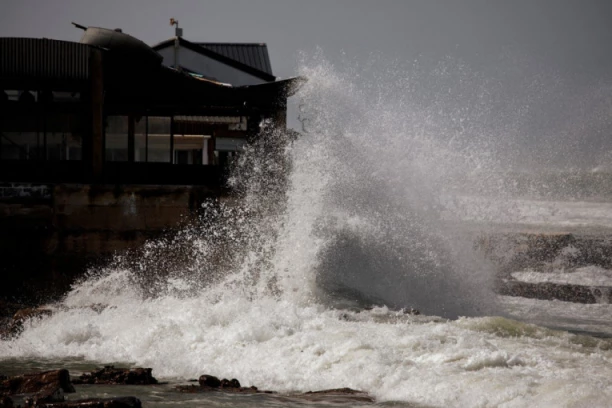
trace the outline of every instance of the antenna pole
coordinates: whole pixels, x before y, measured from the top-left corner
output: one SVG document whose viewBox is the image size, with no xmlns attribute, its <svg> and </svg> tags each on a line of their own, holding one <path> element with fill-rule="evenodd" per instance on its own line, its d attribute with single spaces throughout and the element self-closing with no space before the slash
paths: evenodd
<svg viewBox="0 0 612 408">
<path fill-rule="evenodd" d="M 179 21 L 174 18 L 170 18 L 170 25 L 175 27 L 174 50 L 174 69 L 181 71 L 179 64 L 179 56 L 180 38 L 183 34 L 183 30 L 179 26 Z"/>
</svg>

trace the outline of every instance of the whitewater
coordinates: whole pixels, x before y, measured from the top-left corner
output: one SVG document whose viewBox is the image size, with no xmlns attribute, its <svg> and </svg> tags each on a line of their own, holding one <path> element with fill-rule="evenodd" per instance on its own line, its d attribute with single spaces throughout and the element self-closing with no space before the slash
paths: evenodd
<svg viewBox="0 0 612 408">
<path fill-rule="evenodd" d="M 417 98 L 423 84 L 403 69 L 385 73 L 385 78 L 359 77 L 366 74 L 354 67 L 341 71 L 319 55 L 302 63 L 299 73 L 309 79 L 298 95 L 302 137 L 287 143 L 284 133 L 272 128 L 240 158 L 229 181 L 241 199 L 231 203 L 214 202 L 204 205 L 202 219 L 169 238 L 149 243 L 139 251 L 121 255 L 104 268 L 94 270 L 55 305 L 53 316 L 27 322 L 24 332 L 15 339 L 0 342 L 0 366 L 35 361 L 118 363 L 150 367 L 158 379 L 177 382 L 208 373 L 283 393 L 345 387 L 366 391 L 380 404 L 391 402 L 410 407 L 607 407 L 612 399 L 612 340 L 603 335 L 610 330 L 610 304 L 579 305 L 498 297 L 493 292 L 495 266 L 477 253 L 467 236 L 466 215 L 456 216 L 445 205 L 451 196 L 464 203 L 478 196 L 490 212 L 479 222 L 490 223 L 502 201 L 498 182 L 500 161 L 496 139 L 513 131 L 506 124 L 519 119 L 505 116 L 503 124 L 491 119 L 497 112 L 487 83 L 459 69 L 461 82 L 443 66 L 424 81 L 433 86 L 427 98 Z M 602 338 L 553 328 L 566 318 L 590 317 Z M 522 214 L 536 205 L 529 201 Z M 538 212 L 538 224 L 547 223 Z"/>
</svg>

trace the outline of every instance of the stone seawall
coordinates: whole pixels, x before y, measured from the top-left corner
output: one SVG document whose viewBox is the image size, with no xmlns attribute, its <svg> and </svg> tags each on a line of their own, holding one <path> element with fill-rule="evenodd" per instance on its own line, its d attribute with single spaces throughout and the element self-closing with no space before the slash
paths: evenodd
<svg viewBox="0 0 612 408">
<path fill-rule="evenodd" d="M 76 185 L 72 184 L 38 185 L 15 183 L 2 183 L 0 189 L 0 298 L 12 300 L 40 302 L 63 293 L 75 279 L 89 266 L 102 262 L 115 252 L 139 246 L 148 239 L 156 237 L 186 221 L 198 210 L 205 199 L 222 196 L 220 192 L 208 188 L 196 186 Z"/>
</svg>

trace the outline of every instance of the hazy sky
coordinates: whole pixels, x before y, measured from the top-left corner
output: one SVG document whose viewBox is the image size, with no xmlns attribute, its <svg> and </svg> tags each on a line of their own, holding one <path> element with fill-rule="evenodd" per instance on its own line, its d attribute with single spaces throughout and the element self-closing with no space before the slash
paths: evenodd
<svg viewBox="0 0 612 408">
<path fill-rule="evenodd" d="M 82 33 L 70 25 L 71 20 L 86 25 L 119 28 L 151 44 L 170 38 L 174 32 L 168 22 L 170 17 L 176 17 L 184 29 L 186 39 L 194 41 L 227 42 L 267 42 L 275 74 L 285 77 L 295 73 L 297 51 L 321 46 L 329 58 L 343 51 L 351 59 L 366 58 L 373 52 L 401 59 L 412 59 L 424 54 L 435 59 L 450 56 L 457 57 L 476 67 L 509 50 L 518 51 L 555 69 L 577 76 L 612 77 L 612 0 L 375 0 L 172 0 L 111 0 L 107 1 L 75 0 L 3 0 L 0 4 L 0 36 L 44 37 L 77 41 Z"/>
</svg>

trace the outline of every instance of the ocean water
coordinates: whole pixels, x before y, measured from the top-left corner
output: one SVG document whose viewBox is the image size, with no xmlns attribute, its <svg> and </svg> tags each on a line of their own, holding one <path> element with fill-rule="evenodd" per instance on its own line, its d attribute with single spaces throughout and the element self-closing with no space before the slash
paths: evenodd
<svg viewBox="0 0 612 408">
<path fill-rule="evenodd" d="M 34 368 L 69 367 L 73 374 L 107 363 L 152 367 L 154 376 L 170 385 L 147 388 L 83 388 L 82 395 L 104 395 L 115 391 L 140 396 L 148 406 L 302 406 L 306 403 L 269 396 L 184 396 L 172 392 L 171 386 L 207 373 L 288 395 L 298 392 L 347 387 L 369 392 L 377 406 L 435 407 L 607 407 L 612 399 L 612 326 L 610 305 L 584 305 L 500 297 L 492 292 L 496 266 L 477 253 L 467 234 L 475 225 L 526 224 L 540 228 L 598 225 L 584 205 L 557 203 L 578 218 L 552 212 L 550 203 L 520 198 L 508 202 L 496 188 L 508 184 L 490 179 L 503 176 L 499 152 L 509 148 L 494 141 L 517 130 L 508 127 L 507 117 L 499 124 L 485 83 L 459 69 L 459 81 L 442 68 L 425 82 L 436 86 L 424 98 L 417 78 L 389 71 L 384 78 L 361 78 L 362 71 L 354 67 L 338 69 L 318 55 L 302 62 L 299 72 L 310 79 L 298 95 L 303 137 L 286 144 L 283 133 L 268 127 L 260 143 L 249 148 L 237 163 L 230 182 L 241 198 L 236 203 L 205 203 L 201 219 L 171 237 L 146 244 L 141 250 L 119 256 L 104 269 L 92 271 L 55 305 L 52 317 L 28 322 L 20 337 L 0 343 L 0 371 L 15 373 Z M 411 307 L 420 310 L 420 316 L 406 313 Z M 598 205 L 606 219 L 605 203 Z"/>
</svg>

